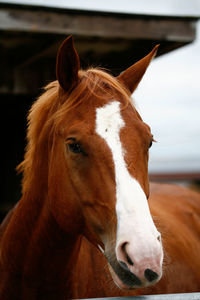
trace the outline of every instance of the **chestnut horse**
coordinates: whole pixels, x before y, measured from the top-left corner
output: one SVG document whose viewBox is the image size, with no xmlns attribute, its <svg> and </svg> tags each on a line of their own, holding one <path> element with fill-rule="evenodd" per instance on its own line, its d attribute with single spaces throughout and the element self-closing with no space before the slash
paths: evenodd
<svg viewBox="0 0 200 300">
<path fill-rule="evenodd" d="M 9 214 L 1 225 L 0 236 L 0 300 L 68 299 L 76 298 L 183 292 L 191 292 L 200 290 L 200 195 L 181 187 L 154 184 L 149 187 L 148 176 L 148 151 L 153 141 L 153 136 L 148 125 L 144 123 L 131 101 L 130 97 L 138 85 L 157 50 L 157 46 L 145 57 L 115 78 L 104 71 L 99 69 L 80 70 L 78 54 L 74 48 L 72 38 L 68 37 L 59 48 L 57 59 L 57 81 L 48 85 L 43 95 L 33 104 L 28 119 L 27 147 L 24 160 L 18 168 L 23 173 L 22 190 L 22 197 L 17 205 Z M 163 269 L 163 247 L 165 256 Z"/>
</svg>

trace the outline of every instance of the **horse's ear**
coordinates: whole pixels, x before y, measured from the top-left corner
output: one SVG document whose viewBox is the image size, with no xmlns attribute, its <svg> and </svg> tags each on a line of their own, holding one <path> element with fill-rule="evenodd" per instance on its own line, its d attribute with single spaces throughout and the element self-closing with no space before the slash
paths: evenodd
<svg viewBox="0 0 200 300">
<path fill-rule="evenodd" d="M 78 81 L 78 72 L 80 68 L 80 63 L 78 54 L 75 48 L 74 47 L 73 40 L 72 36 L 69 36 L 69 37 L 65 39 L 63 43 L 61 45 L 58 51 L 57 58 L 56 71 L 57 79 L 60 85 L 65 91 L 69 92 L 77 85 Z"/>
<path fill-rule="evenodd" d="M 157 52 L 159 45 L 156 45 L 153 50 L 146 56 L 127 69 L 118 76 L 117 79 L 124 84 L 127 89 L 132 93 L 134 92 L 142 78 L 147 68 L 152 60 L 155 56 Z"/>
</svg>

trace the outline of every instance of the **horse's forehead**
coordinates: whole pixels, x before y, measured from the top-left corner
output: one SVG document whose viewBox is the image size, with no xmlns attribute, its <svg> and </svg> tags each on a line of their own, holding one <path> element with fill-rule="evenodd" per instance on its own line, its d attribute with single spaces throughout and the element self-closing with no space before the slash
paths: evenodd
<svg viewBox="0 0 200 300">
<path fill-rule="evenodd" d="M 125 126 L 125 123 L 122 117 L 121 112 L 121 106 L 122 106 L 121 102 L 114 99 L 111 100 L 106 102 L 99 103 L 95 105 L 93 105 L 83 110 L 81 115 L 82 115 L 78 122 L 80 121 L 80 124 L 83 124 L 82 128 L 84 128 L 84 130 L 92 130 L 92 132 L 97 134 L 101 136 L 105 134 L 110 136 L 114 138 L 117 132 L 118 133 L 119 132 L 121 128 Z"/>
<path fill-rule="evenodd" d="M 70 123 L 70 127 L 74 125 L 77 127 L 78 126 L 80 131 L 85 131 L 89 132 L 96 133 L 101 136 L 105 133 L 106 135 L 114 138 L 120 131 L 121 127 L 126 127 L 126 132 L 129 132 L 129 128 L 132 133 L 133 133 L 134 122 L 132 121 L 136 120 L 142 124 L 138 124 L 141 128 L 143 122 L 138 117 L 136 112 L 130 104 L 124 109 L 125 104 L 118 100 L 112 99 L 113 100 L 99 102 L 95 103 L 90 103 L 90 105 L 86 105 L 83 103 L 75 109 L 73 113 L 69 117 L 68 122 Z"/>
<path fill-rule="evenodd" d="M 102 107 L 96 109 L 96 130 L 99 135 L 105 138 L 115 138 L 116 136 L 119 132 L 121 128 L 125 126 L 125 122 L 122 118 L 120 111 L 120 103 L 117 101 L 111 101 L 113 102 L 107 104 Z"/>
<path fill-rule="evenodd" d="M 143 122 L 138 113 L 132 106 L 130 103 L 125 107 L 124 104 L 117 100 L 113 99 L 113 100 L 99 107 L 96 107 L 95 111 L 95 128 L 97 133 L 105 138 L 109 136 L 114 138 L 119 133 L 121 128 L 126 128 L 126 133 L 129 134 L 129 133 L 134 134 L 135 131 L 141 132 L 145 131 L 144 133 L 150 131 L 148 126 Z"/>
</svg>

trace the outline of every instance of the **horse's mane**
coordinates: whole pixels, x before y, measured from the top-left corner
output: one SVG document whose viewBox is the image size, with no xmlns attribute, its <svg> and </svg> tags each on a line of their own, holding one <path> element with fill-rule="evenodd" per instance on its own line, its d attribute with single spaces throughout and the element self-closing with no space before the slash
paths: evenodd
<svg viewBox="0 0 200 300">
<path fill-rule="evenodd" d="M 44 88 L 44 92 L 35 102 L 32 106 L 28 115 L 27 143 L 24 160 L 20 163 L 16 170 L 23 173 L 23 179 L 22 184 L 23 188 L 23 192 L 26 191 L 33 178 L 35 172 L 35 168 L 41 167 L 41 157 L 47 157 L 48 152 L 48 148 L 52 143 L 51 138 L 56 132 L 63 119 L 69 111 L 84 101 L 88 101 L 91 96 L 94 98 L 99 98 L 106 97 L 112 99 L 120 96 L 124 98 L 126 103 L 130 102 L 129 93 L 116 78 L 101 69 L 95 68 L 91 68 L 86 71 L 80 70 L 79 73 L 79 83 L 75 89 L 69 94 L 61 92 L 61 90 L 58 81 L 51 82 Z"/>
</svg>

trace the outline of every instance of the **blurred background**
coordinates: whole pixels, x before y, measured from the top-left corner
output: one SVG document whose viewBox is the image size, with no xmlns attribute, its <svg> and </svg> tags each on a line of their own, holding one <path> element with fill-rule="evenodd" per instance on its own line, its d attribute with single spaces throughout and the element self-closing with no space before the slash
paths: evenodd
<svg viewBox="0 0 200 300">
<path fill-rule="evenodd" d="M 153 178 L 158 178 L 187 181 L 191 179 L 200 180 L 200 22 L 198 22 L 196 27 L 197 31 L 196 39 L 193 43 L 158 58 L 154 60 L 150 66 L 134 96 L 136 100 L 137 106 L 144 120 L 151 125 L 152 132 L 157 143 L 154 144 L 150 151 L 150 160 L 149 171 Z"/>
<path fill-rule="evenodd" d="M 157 57 L 152 63 L 139 87 L 134 95 L 137 107 L 145 122 L 150 125 L 156 141 L 150 151 L 149 173 L 151 180 L 173 182 L 189 186 L 198 189 L 200 181 L 200 78 L 199 70 L 200 64 L 200 0 L 194 0 L 144 0 L 136 1 L 130 0 L 116 1 L 44 0 L 0 0 L 0 67 L 1 135 L 1 163 L 2 183 L 0 203 L 0 220 L 18 199 L 21 195 L 20 176 L 16 175 L 15 168 L 23 159 L 25 143 L 26 119 L 27 113 L 32 103 L 42 91 L 43 86 L 55 79 L 55 66 L 57 49 L 66 36 L 73 35 L 83 68 L 90 66 L 100 66 L 109 69 L 113 75 L 117 75 L 126 68 L 147 54 L 156 44 L 160 44 Z"/>
</svg>

